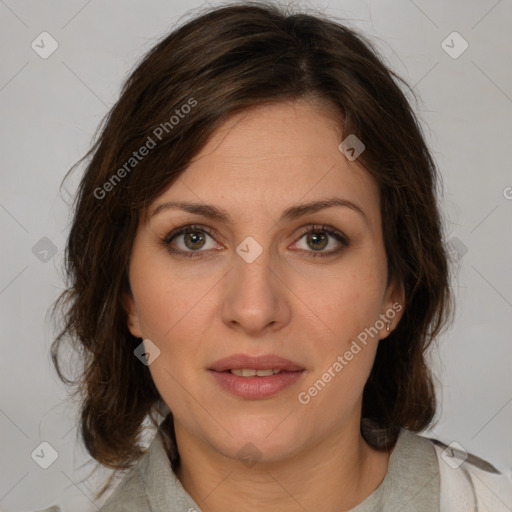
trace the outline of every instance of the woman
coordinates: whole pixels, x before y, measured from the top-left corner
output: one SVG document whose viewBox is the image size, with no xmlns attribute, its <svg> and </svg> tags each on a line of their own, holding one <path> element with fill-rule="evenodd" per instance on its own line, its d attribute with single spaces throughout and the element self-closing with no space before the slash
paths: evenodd
<svg viewBox="0 0 512 512">
<path fill-rule="evenodd" d="M 59 347 L 69 338 L 82 353 L 85 365 L 76 383 L 82 398 L 81 431 L 88 453 L 106 467 L 127 471 L 101 511 L 197 510 L 209 511 L 292 510 L 366 511 L 511 510 L 511 482 L 483 460 L 417 435 L 433 423 L 436 410 L 435 390 L 425 358 L 430 345 L 448 323 L 452 311 L 448 265 L 436 195 L 438 174 L 416 119 L 392 71 L 384 65 L 368 41 L 348 28 L 317 15 L 290 15 L 272 4 L 239 3 L 209 11 L 177 29 L 150 51 L 129 78 L 94 147 L 80 187 L 67 249 L 69 286 L 57 305 L 66 304 L 66 324 L 53 346 L 52 355 L 61 379 L 71 383 L 59 369 Z M 146 452 L 141 439 L 146 418 L 159 428 Z"/>
</svg>

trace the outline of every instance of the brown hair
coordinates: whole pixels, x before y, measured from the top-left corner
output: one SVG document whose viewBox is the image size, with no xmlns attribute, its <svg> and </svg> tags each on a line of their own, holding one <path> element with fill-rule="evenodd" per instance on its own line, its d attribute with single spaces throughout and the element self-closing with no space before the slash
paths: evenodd
<svg viewBox="0 0 512 512">
<path fill-rule="evenodd" d="M 130 292 L 127 273 L 133 239 L 147 206 L 178 178 L 216 129 L 232 114 L 267 103 L 315 99 L 329 104 L 345 135 L 355 134 L 367 147 L 358 160 L 374 178 L 380 189 L 383 234 L 388 261 L 388 277 L 404 284 L 405 302 L 403 315 L 395 330 L 379 345 L 375 362 L 364 391 L 362 417 L 381 430 L 383 440 L 371 438 L 362 423 L 362 433 L 375 448 L 384 449 L 394 444 L 400 426 L 418 432 L 430 425 L 436 412 L 435 390 L 425 358 L 431 342 L 441 333 L 452 309 L 448 262 L 436 198 L 438 174 L 414 113 L 399 85 L 401 79 L 385 65 L 370 42 L 350 28 L 317 14 L 293 13 L 271 3 L 240 2 L 210 9 L 169 34 L 146 55 L 124 85 L 120 98 L 105 118 L 100 134 L 85 158 L 90 158 L 75 199 L 73 222 L 67 243 L 65 269 L 68 285 L 53 307 L 64 309 L 65 324 L 52 345 L 52 358 L 60 378 L 67 384 L 74 384 L 81 401 L 81 435 L 90 456 L 111 469 L 128 469 L 144 452 L 141 444 L 142 424 L 148 417 L 156 427 L 158 414 L 165 415 L 165 406 L 147 368 L 133 354 L 141 340 L 130 335 L 121 294 Z M 83 367 L 74 381 L 64 377 L 59 364 L 61 343 L 68 339 L 80 355 Z M 170 414 L 163 423 L 173 468 L 180 461 Z M 145 145 L 149 150 L 144 158 L 134 159 L 134 152 Z"/>
</svg>

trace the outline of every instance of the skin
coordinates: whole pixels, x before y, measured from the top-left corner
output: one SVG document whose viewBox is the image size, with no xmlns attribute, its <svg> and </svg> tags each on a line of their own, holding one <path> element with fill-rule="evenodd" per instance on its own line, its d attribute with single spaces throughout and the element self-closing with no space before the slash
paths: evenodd
<svg viewBox="0 0 512 512">
<path fill-rule="evenodd" d="M 149 212 L 168 200 L 210 204 L 226 210 L 232 218 L 231 224 L 176 209 L 166 209 L 140 223 L 133 246 L 129 270 L 132 295 L 123 298 L 132 335 L 153 341 L 161 353 L 149 367 L 154 382 L 173 414 L 181 462 L 177 474 L 185 489 L 206 512 L 267 510 L 294 511 L 312 510 L 337 511 L 349 510 L 372 493 L 385 477 L 390 453 L 373 450 L 360 435 L 362 392 L 372 366 L 379 341 L 389 335 L 384 326 L 306 406 L 296 399 L 326 372 L 365 328 L 369 328 L 396 302 L 403 304 L 403 286 L 388 282 L 378 188 L 369 174 L 355 161 L 348 161 L 337 147 L 344 138 L 337 123 L 316 103 L 304 101 L 260 106 L 234 116 L 220 127 L 187 169 L 149 208 Z M 297 382 L 272 397 L 251 400 L 232 396 L 219 387 L 208 369 L 217 360 L 236 353 L 259 355 L 273 353 L 302 365 L 306 369 Z M 347 207 L 329 207 L 293 220 L 278 221 L 283 210 L 295 205 L 334 197 L 350 200 L 363 210 L 366 217 Z M 198 232 L 205 240 L 179 234 L 171 244 L 173 248 L 203 254 L 195 259 L 169 252 L 162 242 L 174 229 L 192 224 L 210 227 L 213 234 Z M 311 241 L 300 230 L 319 224 L 330 225 L 350 239 L 347 248 L 329 234 L 327 240 Z M 238 245 L 249 235 L 261 245 L 262 255 L 249 264 L 235 252 Z M 237 452 L 248 443 L 255 445 L 261 458 L 250 467 L 241 462 Z M 339 254 L 314 258 L 319 251 L 325 254 L 340 248 Z M 397 313 L 390 326 L 391 333 L 402 313 Z"/>
</svg>

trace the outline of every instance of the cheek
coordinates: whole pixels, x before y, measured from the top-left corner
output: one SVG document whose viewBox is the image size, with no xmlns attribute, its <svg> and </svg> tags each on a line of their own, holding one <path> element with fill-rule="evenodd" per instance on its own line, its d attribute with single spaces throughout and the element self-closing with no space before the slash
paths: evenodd
<svg viewBox="0 0 512 512">
<path fill-rule="evenodd" d="M 207 281 L 190 276 L 185 277 L 181 276 L 174 270 L 166 266 L 158 266 L 158 260 L 156 265 L 145 264 L 134 258 L 130 276 L 130 280 L 136 301 L 142 331 L 145 337 L 154 338 L 163 342 L 184 324 L 191 325 L 191 313 L 197 308 L 201 308 L 202 297 L 210 286 Z M 149 263 L 150 258 L 142 258 Z"/>
<path fill-rule="evenodd" d="M 365 257 L 360 253 L 358 258 L 349 258 L 331 275 L 317 282 L 317 292 L 311 295 L 312 309 L 317 313 L 318 321 L 302 326 L 316 341 L 315 357 L 316 361 L 315 369 L 308 382 L 309 389 L 313 395 L 317 393 L 318 399 L 312 400 L 315 408 L 331 402 L 355 405 L 361 394 L 372 367 L 379 340 L 375 326 L 381 312 L 386 275 L 382 270 L 381 262 L 374 257 Z M 344 413 L 340 408 L 339 413 Z"/>
<path fill-rule="evenodd" d="M 208 330 L 215 320 L 215 310 L 212 306 L 217 296 L 217 290 L 213 287 L 214 283 L 199 277 L 184 277 L 169 269 L 156 272 L 146 269 L 143 274 L 135 275 L 137 282 L 133 289 L 137 302 L 142 332 L 145 338 L 149 338 L 160 349 L 160 357 L 149 367 L 157 387 L 175 389 L 178 383 L 174 382 L 171 375 L 177 378 L 179 382 L 184 382 L 195 372 L 203 372 L 206 362 L 205 349 L 203 345 L 213 338 Z"/>
<path fill-rule="evenodd" d="M 331 289 L 328 305 L 322 309 L 322 324 L 311 333 L 311 325 L 304 326 L 305 332 L 309 328 L 311 338 L 317 340 L 313 358 L 315 362 L 314 369 L 302 391 L 303 403 L 308 402 L 312 412 L 317 409 L 319 414 L 324 414 L 325 410 L 330 410 L 329 424 L 338 422 L 344 416 L 350 413 L 361 398 L 365 384 L 372 368 L 379 340 L 374 327 L 380 313 L 377 287 L 369 287 L 362 289 L 338 286 Z M 327 325 L 330 329 L 324 329 L 322 325 Z"/>
<path fill-rule="evenodd" d="M 193 398 L 197 393 L 189 394 L 197 387 L 197 379 L 205 372 L 206 358 L 204 344 L 213 337 L 206 331 L 211 323 L 210 314 L 206 309 L 207 302 L 201 299 L 205 293 L 199 293 L 196 287 L 179 286 L 179 281 L 172 279 L 173 284 L 168 286 L 161 280 L 154 284 L 159 290 L 152 289 L 152 293 L 147 295 L 141 313 L 144 336 L 152 340 L 160 351 L 160 355 L 149 367 L 153 381 L 167 405 L 179 416 L 184 415 L 192 408 L 197 406 Z"/>
<path fill-rule="evenodd" d="M 374 324 L 381 311 L 386 282 L 386 273 L 380 269 L 380 263 L 373 258 L 354 257 L 346 260 L 336 268 L 327 273 L 301 277 L 295 289 L 299 297 L 307 297 L 307 303 L 323 323 L 331 335 L 335 335 L 338 344 L 349 336 L 356 336 L 359 331 Z"/>
</svg>

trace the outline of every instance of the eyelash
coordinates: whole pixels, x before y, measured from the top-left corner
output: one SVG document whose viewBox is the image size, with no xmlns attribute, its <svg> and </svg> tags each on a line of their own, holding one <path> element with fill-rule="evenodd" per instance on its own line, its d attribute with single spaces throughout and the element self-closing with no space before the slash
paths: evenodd
<svg viewBox="0 0 512 512">
<path fill-rule="evenodd" d="M 198 232 L 202 232 L 206 233 L 213 238 L 213 233 L 211 229 L 205 226 L 193 224 L 181 227 L 171 232 L 161 240 L 161 245 L 167 249 L 170 253 L 191 258 L 200 258 L 205 256 L 201 253 L 207 252 L 202 250 L 192 251 L 184 251 L 171 248 L 171 242 L 180 235 Z M 336 255 L 343 251 L 349 244 L 348 238 L 335 228 L 327 225 L 314 225 L 308 227 L 300 232 L 297 242 L 305 235 L 312 233 L 326 233 L 338 241 L 343 246 L 339 249 L 324 252 L 308 251 L 300 250 L 300 252 L 306 252 L 310 256 L 314 258 L 323 257 L 323 258 Z"/>
</svg>

